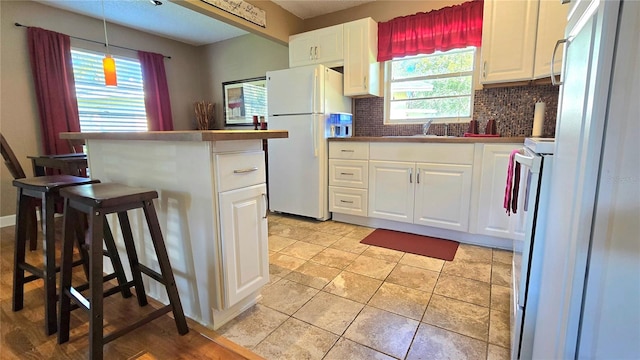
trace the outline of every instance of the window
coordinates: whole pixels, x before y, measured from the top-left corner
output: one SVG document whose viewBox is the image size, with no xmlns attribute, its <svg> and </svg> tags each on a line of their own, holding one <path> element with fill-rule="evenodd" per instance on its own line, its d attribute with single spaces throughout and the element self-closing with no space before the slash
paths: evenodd
<svg viewBox="0 0 640 360">
<path fill-rule="evenodd" d="M 81 132 L 111 132 L 134 131 L 148 131 L 142 76 L 139 60 L 130 58 L 114 57 L 116 62 L 118 87 L 108 87 L 104 85 L 104 75 L 102 65 L 103 54 L 78 49 L 71 50 L 79 112 Z"/>
<path fill-rule="evenodd" d="M 458 121 L 458 119 L 467 119 L 471 117 L 473 100 L 473 72 L 475 61 L 475 47 L 470 47 L 463 49 L 458 49 L 426 55 L 420 55 L 394 59 L 386 63 L 385 118 L 387 123 L 402 123 L 423 122 L 429 119 L 445 121 Z"/>
</svg>

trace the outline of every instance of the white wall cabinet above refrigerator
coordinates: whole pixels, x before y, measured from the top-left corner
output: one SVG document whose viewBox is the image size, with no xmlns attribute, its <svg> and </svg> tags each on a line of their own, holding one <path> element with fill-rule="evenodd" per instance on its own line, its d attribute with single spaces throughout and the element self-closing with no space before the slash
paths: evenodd
<svg viewBox="0 0 640 360">
<path fill-rule="evenodd" d="M 527 0 L 519 1 L 497 0 L 484 0 L 484 10 L 480 78 L 482 84 L 524 81 L 547 77 L 551 75 L 551 59 L 556 41 L 562 39 L 567 21 L 566 17 L 569 6 L 558 1 L 548 0 Z M 554 60 L 554 74 L 559 72 L 562 60 L 562 52 L 560 48 Z"/>
<path fill-rule="evenodd" d="M 344 62 L 343 35 L 343 24 L 333 26 L 329 27 L 294 35 L 289 37 L 289 65 L 291 68 L 301 66 L 318 64 L 322 64 L 329 67 L 341 66 Z"/>
<path fill-rule="evenodd" d="M 331 68 L 343 66 L 344 80 L 344 95 L 352 97 L 381 96 L 381 69 L 380 64 L 377 60 L 377 49 L 378 29 L 377 24 L 371 17 L 290 36 L 289 41 L 289 67 L 293 68 L 307 65 L 320 64 Z"/>
<path fill-rule="evenodd" d="M 344 96 L 381 96 L 380 72 L 380 64 L 377 60 L 378 47 L 377 44 L 377 23 L 371 18 L 365 18 L 344 24 Z"/>
</svg>

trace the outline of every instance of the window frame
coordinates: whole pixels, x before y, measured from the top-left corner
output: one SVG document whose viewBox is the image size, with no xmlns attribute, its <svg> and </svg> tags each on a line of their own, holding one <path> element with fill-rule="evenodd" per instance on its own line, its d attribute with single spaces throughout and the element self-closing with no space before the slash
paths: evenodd
<svg viewBox="0 0 640 360">
<path fill-rule="evenodd" d="M 478 87 L 478 79 L 479 47 L 470 46 L 465 48 L 454 49 L 444 52 L 437 52 L 433 54 L 421 55 L 416 56 L 446 55 L 455 52 L 467 51 L 473 49 L 474 58 L 473 61 L 473 67 L 471 71 L 437 75 L 416 77 L 411 79 L 440 79 L 471 74 L 472 78 L 470 106 L 470 112 L 469 116 L 444 117 L 436 118 L 430 118 L 428 117 L 416 119 L 398 119 L 392 120 L 390 115 L 392 98 L 391 93 L 391 80 L 392 62 L 405 59 L 410 57 L 399 58 L 395 58 L 384 63 L 384 125 L 396 125 L 421 124 L 430 121 L 434 124 L 441 123 L 463 123 L 471 121 L 473 117 L 475 91 Z"/>
<path fill-rule="evenodd" d="M 102 127 L 98 130 L 93 129 L 82 129 L 83 120 L 80 120 L 81 131 L 87 131 L 91 132 L 95 131 L 106 132 L 145 132 L 149 131 L 148 117 L 146 112 L 144 86 L 140 61 L 137 57 L 122 55 L 112 55 L 116 62 L 116 68 L 121 69 L 118 73 L 118 87 L 108 87 L 104 85 L 104 76 L 101 66 L 102 62 L 100 59 L 100 66 L 95 68 L 96 74 L 94 85 L 102 84 L 105 88 L 103 93 L 116 92 L 122 97 L 130 97 L 132 95 L 124 96 L 127 91 L 131 91 L 132 87 L 126 87 L 127 81 L 121 80 L 123 66 L 122 61 L 137 63 L 140 68 L 140 75 L 139 79 L 140 87 L 133 88 L 136 92 L 135 97 L 137 97 L 139 102 L 141 97 L 142 104 L 138 103 L 133 110 L 137 109 L 137 112 L 132 112 L 129 114 L 123 113 L 122 118 L 130 117 L 138 120 L 121 123 L 125 125 L 120 129 L 116 130 Z M 99 57 L 101 60 L 104 56 L 104 52 L 89 49 L 79 46 L 71 46 L 72 58 L 74 53 L 81 53 Z M 78 78 L 76 75 L 76 70 L 74 65 L 75 88 L 78 101 L 78 114 L 80 118 L 84 116 L 81 110 L 81 98 L 78 86 Z M 110 121 L 105 121 L 106 125 L 117 125 L 118 121 L 116 116 L 112 116 L 105 119 L 113 119 Z M 144 117 L 145 130 L 142 129 L 142 113 Z M 138 83 L 136 75 L 134 82 Z M 93 115 L 99 117 L 101 114 Z M 88 94 L 91 95 L 99 96 L 95 94 Z M 95 109 L 100 110 L 97 106 Z M 140 93 L 136 93 L 139 89 Z M 109 112 L 109 109 L 104 110 Z"/>
</svg>

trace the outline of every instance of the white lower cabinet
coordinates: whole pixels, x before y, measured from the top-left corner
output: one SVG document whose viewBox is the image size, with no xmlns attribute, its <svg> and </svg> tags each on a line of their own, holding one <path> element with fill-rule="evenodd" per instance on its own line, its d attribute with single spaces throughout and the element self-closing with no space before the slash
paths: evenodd
<svg viewBox="0 0 640 360">
<path fill-rule="evenodd" d="M 413 223 L 458 231 L 467 231 L 469 226 L 469 214 L 471 194 L 472 172 L 472 165 L 442 164 L 424 164 L 418 163 L 416 171 L 416 190 Z"/>
<path fill-rule="evenodd" d="M 415 188 L 413 180 L 413 176 L 415 172 L 415 163 L 404 162 L 376 161 L 369 161 L 369 208 L 368 212 L 370 217 L 412 223 L 413 219 L 414 191 Z"/>
<path fill-rule="evenodd" d="M 224 308 L 231 307 L 268 283 L 269 279 L 267 213 L 266 193 L 266 184 L 261 184 L 219 193 L 222 263 L 223 261 Z"/>
<path fill-rule="evenodd" d="M 364 142 L 329 142 L 329 211 L 338 213 L 361 216 L 367 216 L 368 185 L 369 165 L 368 159 L 369 149 L 369 144 Z"/>
<path fill-rule="evenodd" d="M 369 216 L 377 218 L 461 231 L 467 231 L 469 220 L 469 207 L 471 192 L 472 165 L 378 161 L 371 160 L 370 164 L 369 201 Z"/>
<path fill-rule="evenodd" d="M 523 144 L 484 144 L 482 152 L 482 162 L 478 195 L 478 207 L 476 219 L 476 233 L 505 238 L 522 240 L 524 236 L 524 225 L 523 211 L 506 216 L 504 206 L 505 187 L 510 154 L 514 149 L 521 148 Z M 522 209 L 524 198 L 524 191 L 520 191 L 519 199 L 520 203 L 519 208 Z M 526 189 L 525 176 L 521 176 L 520 189 Z"/>
</svg>

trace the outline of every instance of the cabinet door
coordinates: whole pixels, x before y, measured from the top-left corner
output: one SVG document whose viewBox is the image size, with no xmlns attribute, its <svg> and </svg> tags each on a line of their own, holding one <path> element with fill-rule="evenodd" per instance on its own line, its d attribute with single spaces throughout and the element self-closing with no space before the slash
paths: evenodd
<svg viewBox="0 0 640 360">
<path fill-rule="evenodd" d="M 313 50 L 316 63 L 323 64 L 330 66 L 339 65 L 343 64 L 344 59 L 343 50 L 343 24 L 337 25 L 313 31 L 315 33 L 317 40 L 316 46 Z"/>
<path fill-rule="evenodd" d="M 415 173 L 415 164 L 407 162 L 369 161 L 369 208 L 368 215 L 371 217 L 391 220 L 410 223 L 413 223 L 414 191 Z"/>
<path fill-rule="evenodd" d="M 471 191 L 472 165 L 433 164 L 419 163 L 417 166 L 414 223 L 441 228 L 466 232 L 469 224 L 469 214 Z"/>
<path fill-rule="evenodd" d="M 314 49 L 317 45 L 317 40 L 314 34 L 308 33 L 301 34 L 290 36 L 289 43 L 289 67 L 295 67 L 313 64 L 315 64 L 316 60 L 314 56 Z"/>
<path fill-rule="evenodd" d="M 269 282 L 268 246 L 266 190 L 265 183 L 253 186 L 225 192 L 219 194 L 221 238 L 221 247 L 224 288 L 224 308 L 229 308 Z"/>
<path fill-rule="evenodd" d="M 377 23 L 370 18 L 366 18 L 344 24 L 344 96 L 364 96 L 369 95 L 380 96 L 380 67 L 377 61 Z"/>
<path fill-rule="evenodd" d="M 522 239 L 522 234 L 516 235 L 515 229 L 520 222 L 515 215 L 508 216 L 503 206 L 504 202 L 505 188 L 509 159 L 511 151 L 522 146 L 513 144 L 507 145 L 497 145 L 488 144 L 483 147 L 481 172 L 480 177 L 479 197 L 477 221 L 477 233 L 511 239 L 518 238 Z M 522 201 L 525 196 L 523 195 L 518 198 Z"/>
<path fill-rule="evenodd" d="M 482 45 L 481 56 L 482 60 L 481 77 L 481 83 L 489 83 L 528 80 L 532 79 L 536 37 L 538 6 L 538 0 L 524 0 L 520 1 L 504 0 L 484 0 Z"/>
<path fill-rule="evenodd" d="M 533 77 L 536 79 L 550 76 L 551 72 L 551 60 L 554 48 L 557 41 L 564 38 L 564 31 L 567 24 L 567 14 L 570 4 L 564 4 L 560 1 L 550 0 L 540 0 L 538 22 L 536 44 L 534 72 Z M 553 64 L 554 69 L 553 74 L 559 74 L 561 68 L 563 52 L 563 46 L 559 46 Z"/>
</svg>

